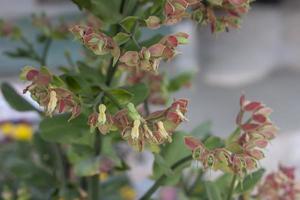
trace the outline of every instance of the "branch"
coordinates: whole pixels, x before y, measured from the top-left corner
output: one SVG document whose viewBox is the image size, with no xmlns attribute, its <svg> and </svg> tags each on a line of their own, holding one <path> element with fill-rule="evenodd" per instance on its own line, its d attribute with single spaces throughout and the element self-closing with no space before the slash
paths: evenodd
<svg viewBox="0 0 300 200">
<path fill-rule="evenodd" d="M 160 178 L 158 178 L 151 188 L 138 200 L 149 200 L 151 197 L 155 192 L 163 183 L 164 181 L 167 177 L 164 173 Z M 189 155 L 179 160 L 171 166 L 171 170 L 175 170 L 176 169 L 182 165 L 192 160 L 193 159 L 191 155 Z"/>
</svg>

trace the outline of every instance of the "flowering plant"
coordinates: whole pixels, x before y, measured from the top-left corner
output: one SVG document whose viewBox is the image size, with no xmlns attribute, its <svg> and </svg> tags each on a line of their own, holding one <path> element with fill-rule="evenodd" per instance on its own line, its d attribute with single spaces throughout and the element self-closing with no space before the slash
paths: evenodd
<svg viewBox="0 0 300 200">
<path fill-rule="evenodd" d="M 256 195 L 251 193 L 265 171 L 259 167 L 258 162 L 265 157 L 263 151 L 276 135 L 277 129 L 270 119 L 271 109 L 259 102 L 246 100 L 244 94 L 240 99 L 240 109 L 236 121 L 236 130 L 225 140 L 210 134 L 207 124 L 203 124 L 190 134 L 177 130 L 180 124 L 187 121 L 188 100 L 183 98 L 170 100 L 171 93 L 190 85 L 190 75 L 181 74 L 171 79 L 161 72 L 160 64 L 178 56 L 178 46 L 188 44 L 189 34 L 181 32 L 163 36 L 157 35 L 145 40 L 143 34 L 147 31 L 175 24 L 185 19 L 191 20 L 198 25 L 209 25 L 212 33 L 227 31 L 231 28 L 238 28 L 241 17 L 249 10 L 251 0 L 110 0 L 72 0 L 87 14 L 82 21 L 54 23 L 45 16 L 34 16 L 31 23 L 39 30 L 36 39 L 42 48 L 41 52 L 37 51 L 35 46 L 17 26 L 4 21 L 0 22 L 0 35 L 18 42 L 23 45 L 14 51 L 5 53 L 12 58 L 25 58 L 34 62 L 39 67 L 25 66 L 20 76 L 28 85 L 23 89 L 40 107 L 35 107 L 21 96 L 7 83 L 2 84 L 2 93 L 10 105 L 18 111 L 34 111 L 39 114 L 41 120 L 34 134 L 30 136 L 31 143 L 18 142 L 13 158 L 4 155 L 16 145 L 9 140 L 1 141 L 10 148 L 1 154 L 4 163 L 1 167 L 5 173 L 1 179 L 2 199 L 45 199 L 47 194 L 47 199 L 151 199 L 159 187 L 167 185 L 175 186 L 178 190 L 179 199 L 206 199 L 210 200 L 233 199 L 261 199 L 265 195 L 264 188 Z M 136 152 L 150 151 L 154 157 L 152 180 L 156 183 L 146 192 L 137 198 L 126 173 L 129 169 L 123 144 L 128 144 Z M 53 73 L 47 67 L 49 50 L 53 41 L 69 40 L 74 38 L 83 45 L 83 57 L 75 63 L 69 51 L 65 53 L 67 65 L 59 68 L 62 73 Z M 205 177 L 205 172 L 211 170 L 219 170 L 224 173 L 214 181 L 208 181 Z M 163 108 L 156 111 L 152 110 L 154 104 Z M 200 163 L 202 167 L 190 167 L 192 163 Z M 9 130 L 3 126 L 4 133 L 10 136 Z M 267 177 L 266 183 L 277 181 Z M 293 193 L 297 191 L 290 185 Z M 296 199 L 295 195 L 291 195 L 291 199 Z M 188 171 L 183 174 L 183 168 Z M 11 139 L 18 140 L 18 136 Z M 287 177 L 291 178 L 288 172 Z"/>
</svg>

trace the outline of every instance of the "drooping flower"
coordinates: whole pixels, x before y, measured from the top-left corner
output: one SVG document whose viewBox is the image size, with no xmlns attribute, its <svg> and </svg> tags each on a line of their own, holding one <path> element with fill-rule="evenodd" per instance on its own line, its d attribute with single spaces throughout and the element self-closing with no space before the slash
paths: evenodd
<svg viewBox="0 0 300 200">
<path fill-rule="evenodd" d="M 251 1 L 247 0 L 210 0 L 206 1 L 196 0 L 167 0 L 164 7 L 164 11 L 165 19 L 160 24 L 171 25 L 175 24 L 186 18 L 190 18 L 196 22 L 200 24 L 210 24 L 212 32 L 221 32 L 226 30 L 229 28 L 238 28 L 240 21 L 242 15 L 248 12 L 250 5 L 249 5 Z M 154 19 L 154 16 L 149 16 L 153 19 Z M 160 23 L 157 20 L 156 23 Z"/>
<path fill-rule="evenodd" d="M 57 87 L 56 85 L 52 83 L 54 75 L 52 75 L 44 66 L 39 70 L 32 67 L 27 66 L 23 70 L 21 74 L 21 79 L 32 82 L 31 84 L 24 89 L 23 93 L 30 92 L 31 96 L 40 106 L 44 107 L 45 111 L 48 116 L 52 116 L 52 114 L 56 112 L 61 113 L 71 111 L 72 115 L 70 119 L 77 117 L 80 113 L 80 106 L 76 99 L 74 94 L 70 91 L 66 89 L 61 87 Z"/>
<path fill-rule="evenodd" d="M 148 48 L 143 47 L 139 52 L 135 51 L 128 51 L 123 54 L 120 58 L 121 67 L 122 66 L 128 69 L 132 69 L 133 68 L 138 71 L 142 71 L 157 72 L 158 68 L 159 65 L 161 60 L 169 60 L 173 58 L 176 54 L 176 47 L 178 47 L 178 45 L 187 44 L 188 34 L 184 33 L 176 33 L 178 34 L 170 35 L 165 37 L 158 43 L 153 45 Z"/>
<path fill-rule="evenodd" d="M 152 113 L 147 117 L 143 117 L 136 109 L 133 104 L 128 104 L 127 108 L 121 110 L 113 116 L 114 124 L 120 131 L 123 138 L 128 141 L 129 144 L 139 151 L 142 151 L 146 143 L 147 144 L 154 144 L 158 145 L 167 142 L 172 142 L 172 133 L 183 120 L 179 115 L 183 115 L 186 113 L 187 101 L 188 100 L 180 99 L 175 101 L 171 106 L 164 110 L 158 111 Z"/>
<path fill-rule="evenodd" d="M 101 133 L 105 135 L 106 134 L 113 130 L 113 121 L 112 116 L 108 113 L 106 111 L 106 107 L 104 104 L 100 104 L 98 108 L 98 112 L 99 113 L 95 112 L 89 115 L 88 120 L 88 124 L 90 127 L 92 133 L 97 127 L 100 132 Z"/>
<path fill-rule="evenodd" d="M 105 34 L 104 33 L 95 31 L 92 27 L 77 25 L 74 26 L 70 28 L 70 30 L 74 35 L 76 38 L 81 40 L 83 44 L 97 55 L 105 55 L 110 53 L 114 58 L 114 62 L 115 62 L 119 59 L 120 53 L 120 49 L 116 42 L 110 37 Z"/>
</svg>

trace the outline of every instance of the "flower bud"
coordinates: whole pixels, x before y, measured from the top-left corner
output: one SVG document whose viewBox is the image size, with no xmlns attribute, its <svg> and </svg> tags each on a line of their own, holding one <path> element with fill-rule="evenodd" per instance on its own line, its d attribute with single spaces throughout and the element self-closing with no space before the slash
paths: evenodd
<svg viewBox="0 0 300 200">
<path fill-rule="evenodd" d="M 160 25 L 161 21 L 159 17 L 155 16 L 150 16 L 149 18 L 145 20 L 147 27 L 151 29 L 156 29 L 160 27 Z"/>
</svg>

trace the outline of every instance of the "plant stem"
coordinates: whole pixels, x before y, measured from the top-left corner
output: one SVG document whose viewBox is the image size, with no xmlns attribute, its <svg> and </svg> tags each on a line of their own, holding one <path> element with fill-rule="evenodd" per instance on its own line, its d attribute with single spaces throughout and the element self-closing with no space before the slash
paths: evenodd
<svg viewBox="0 0 300 200">
<path fill-rule="evenodd" d="M 51 44 L 52 43 L 52 39 L 50 38 L 48 38 L 44 47 L 41 58 L 41 65 L 44 66 L 46 65 L 48 52 Z"/>
<path fill-rule="evenodd" d="M 233 192 L 235 188 L 236 178 L 237 180 L 237 175 L 234 175 L 232 179 L 232 180 L 230 188 L 228 195 L 227 200 L 232 200 Z"/>
<path fill-rule="evenodd" d="M 27 38 L 22 35 L 21 35 L 20 39 L 30 52 L 33 55 L 29 57 L 31 58 L 31 59 L 38 62 L 39 63 L 41 63 L 41 58 L 38 54 L 34 48 L 33 44 L 29 41 L 28 40 Z"/>
<path fill-rule="evenodd" d="M 148 97 L 146 100 L 145 98 L 144 105 L 144 109 L 147 117 L 148 116 L 150 115 L 150 110 L 148 101 Z"/>
<path fill-rule="evenodd" d="M 98 194 L 100 193 L 99 188 L 99 175 L 95 175 L 91 177 L 88 177 L 88 199 L 93 200 L 99 200 L 100 195 Z M 118 65 L 118 61 L 114 67 L 113 62 L 113 58 L 112 58 L 110 63 L 110 67 L 107 73 L 106 82 L 106 86 L 110 86 L 113 79 L 114 75 L 117 70 Z M 101 152 L 101 147 L 102 143 L 101 139 L 101 135 L 102 134 L 97 131 L 95 139 L 94 147 L 95 151 L 95 156 L 99 156 Z M 103 90 L 98 96 L 100 100 L 99 101 L 100 104 L 103 100 L 103 94 L 105 95 L 112 100 L 112 102 L 116 104 L 120 109 L 121 107 L 111 94 Z M 124 15 L 124 9 L 126 4 L 126 0 L 122 0 L 121 2 L 120 9 L 120 14 Z M 122 28 L 118 25 L 117 32 L 121 31 L 119 30 Z"/>
<path fill-rule="evenodd" d="M 147 200 L 151 198 L 151 197 L 155 192 L 163 183 L 164 181 L 167 177 L 164 173 L 163 175 L 159 177 L 153 185 L 140 199 L 141 200 Z M 171 170 L 174 170 L 184 164 L 192 160 L 192 156 L 190 155 L 179 160 L 171 166 Z"/>
<path fill-rule="evenodd" d="M 88 199 L 91 200 L 99 200 L 99 177 L 97 173 L 96 175 L 89 177 L 87 181 L 88 181 Z M 101 151 L 101 147 L 102 143 L 101 134 L 98 130 L 96 133 L 94 146 L 95 152 L 95 156 L 96 156 L 100 155 Z"/>
<path fill-rule="evenodd" d="M 55 159 L 57 172 L 55 172 L 55 174 L 58 180 L 60 180 L 60 184 L 62 189 L 62 191 L 60 191 L 64 193 L 66 188 L 67 182 L 65 164 L 62 152 L 59 145 L 57 144 L 51 144 L 53 152 L 55 156 Z"/>
</svg>

